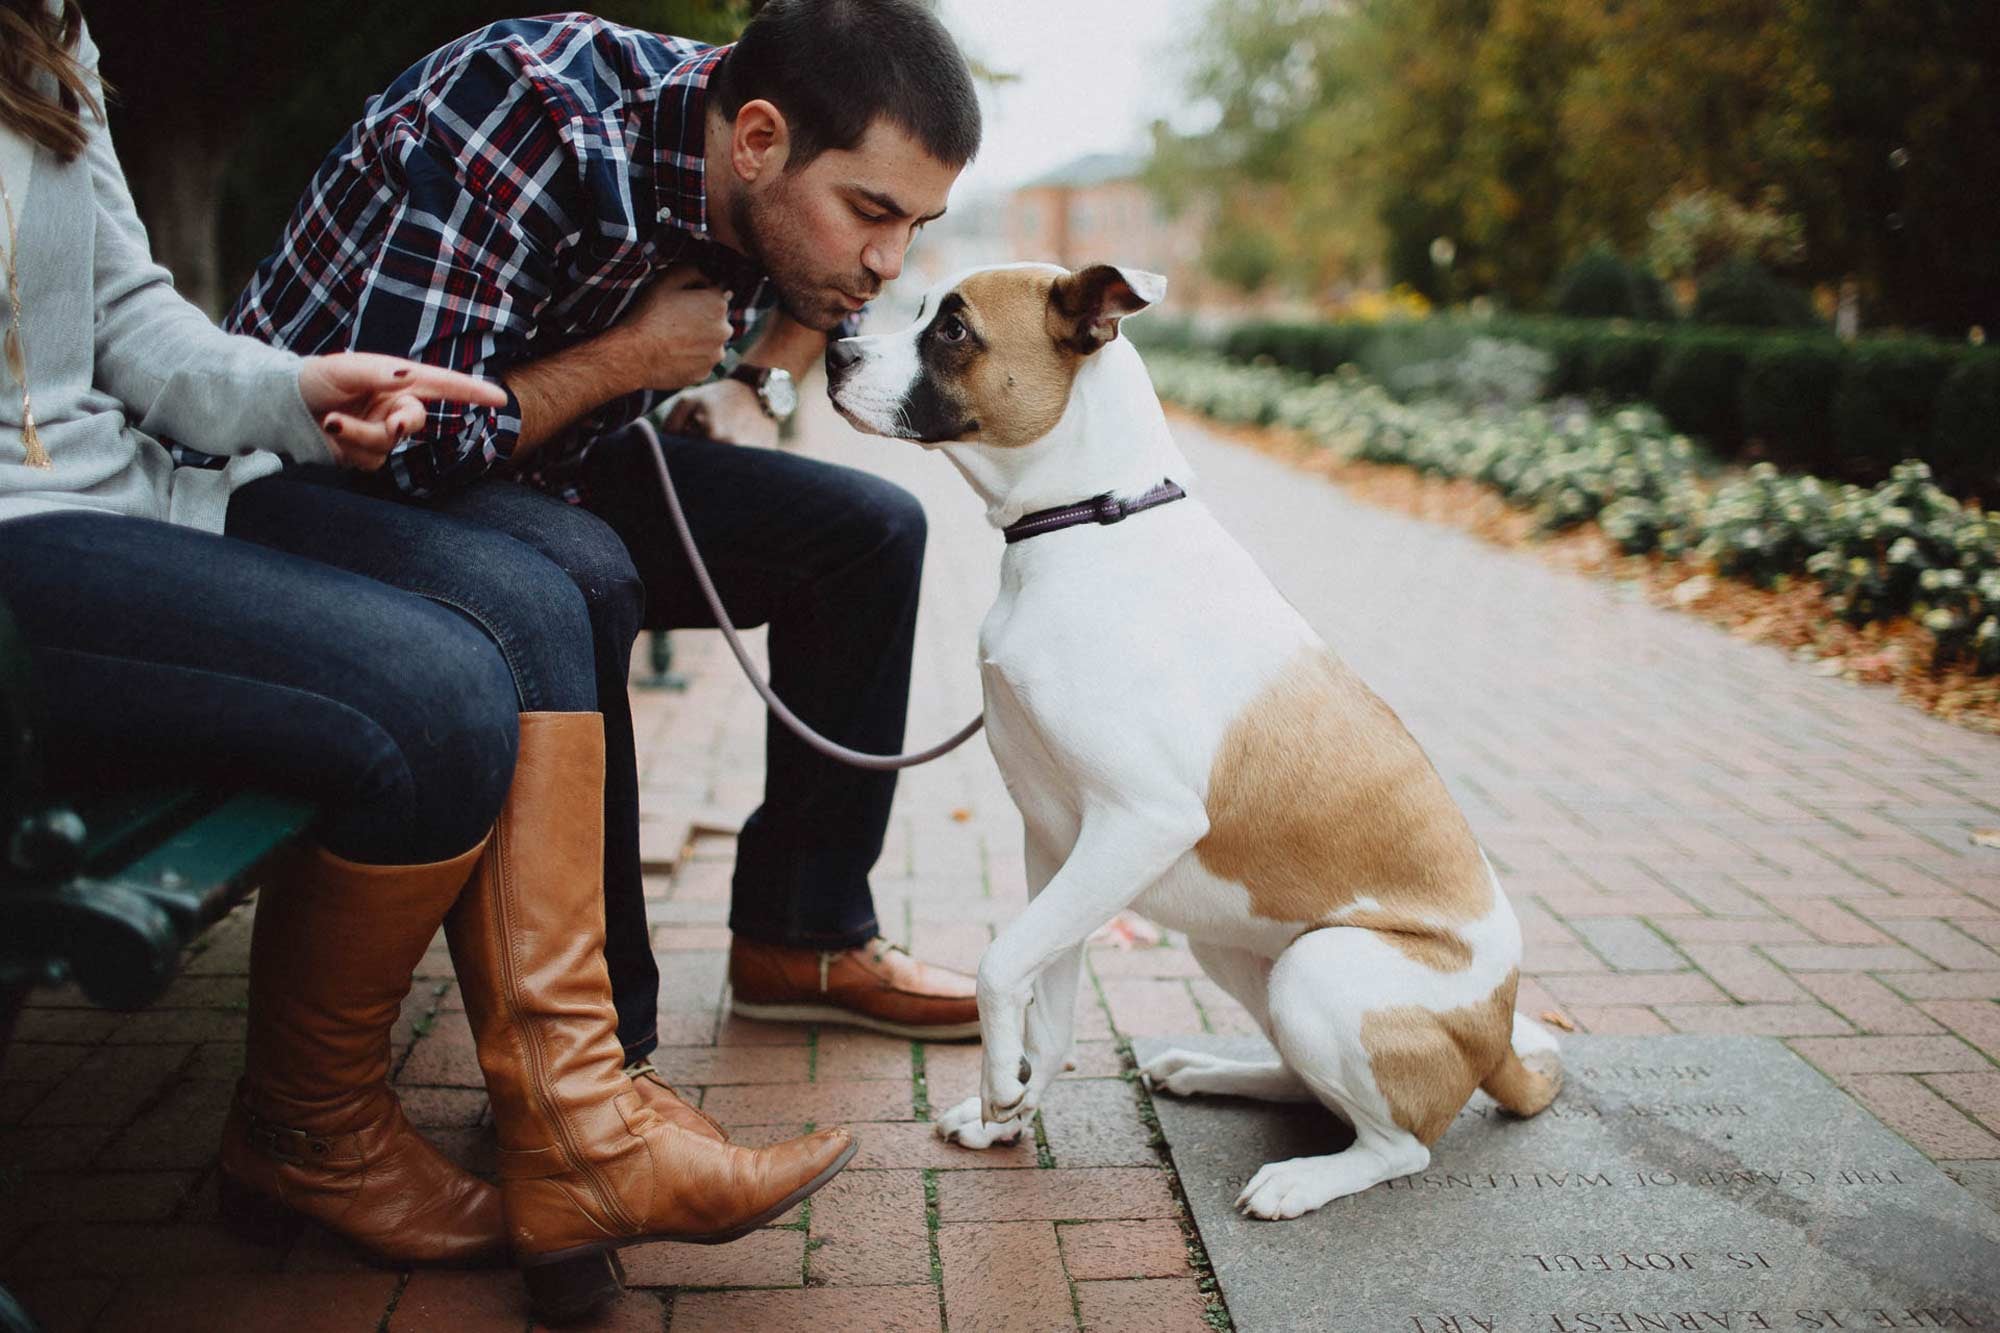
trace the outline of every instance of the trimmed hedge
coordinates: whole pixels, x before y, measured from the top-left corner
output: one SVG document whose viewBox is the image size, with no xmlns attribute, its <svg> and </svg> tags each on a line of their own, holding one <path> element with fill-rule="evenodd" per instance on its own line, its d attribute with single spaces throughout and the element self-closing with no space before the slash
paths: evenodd
<svg viewBox="0 0 2000 1333">
<path fill-rule="evenodd" d="M 1412 344 L 1416 326 L 1429 330 L 1420 339 L 1431 350 L 1455 336 L 1463 345 L 1480 336 L 1528 344 L 1550 355 L 1549 393 L 1655 403 L 1680 430 L 1703 435 L 1718 452 L 1731 454 L 1753 441 L 1767 457 L 1843 480 L 1874 484 L 1909 458 L 1929 463 L 1943 487 L 2000 501 L 1999 419 L 1993 405 L 2000 392 L 2000 351 L 1929 340 L 1884 338 L 1845 344 L 1828 334 L 1507 315 L 1481 320 L 1442 316 L 1418 325 L 1257 321 L 1237 326 L 1207 346 L 1231 360 L 1324 375 L 1351 363 L 1382 375 L 1387 351 Z"/>
</svg>

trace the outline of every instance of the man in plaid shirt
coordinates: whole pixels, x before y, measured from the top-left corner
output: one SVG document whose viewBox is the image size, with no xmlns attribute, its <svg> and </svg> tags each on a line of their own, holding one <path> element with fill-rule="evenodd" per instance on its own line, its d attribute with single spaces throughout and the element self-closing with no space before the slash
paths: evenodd
<svg viewBox="0 0 2000 1333">
<path fill-rule="evenodd" d="M 634 420 L 678 391 L 668 418 L 667 456 L 705 558 L 737 623 L 769 625 L 772 678 L 782 698 L 824 735 L 866 751 L 901 749 L 925 526 L 915 499 L 886 481 L 770 449 L 796 379 L 897 273 L 916 231 L 943 212 L 950 187 L 979 144 L 979 109 L 962 55 L 920 0 L 769 0 L 733 46 L 710 47 L 573 14 L 498 22 L 434 52 L 392 83 L 322 163 L 280 240 L 228 314 L 227 327 L 305 353 L 354 348 L 394 353 L 498 380 L 509 392 L 502 408 L 437 407 L 381 473 L 396 493 L 445 517 L 506 532 L 568 571 L 589 607 L 606 741 L 606 948 L 623 1045 L 637 1077 L 657 1040 L 658 971 L 650 947 L 640 874 L 637 770 L 625 677 L 639 630 L 712 624 L 671 526 Z M 842 767 L 768 725 L 765 800 L 742 829 L 733 884 L 731 974 L 738 1012 L 758 1017 L 847 1022 L 918 1037 L 976 1035 L 972 978 L 915 961 L 880 938 L 867 877 L 882 848 L 895 778 Z M 730 375 L 710 380 L 729 343 L 758 334 Z"/>
</svg>

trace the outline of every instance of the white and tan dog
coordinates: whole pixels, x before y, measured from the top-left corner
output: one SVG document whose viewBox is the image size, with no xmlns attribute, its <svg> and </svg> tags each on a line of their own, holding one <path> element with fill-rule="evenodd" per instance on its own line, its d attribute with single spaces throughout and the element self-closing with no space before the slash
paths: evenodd
<svg viewBox="0 0 2000 1333">
<path fill-rule="evenodd" d="M 980 646 L 989 745 L 1024 820 L 1030 905 L 987 949 L 977 976 L 984 1055 L 981 1093 L 939 1117 L 939 1132 L 971 1148 L 1017 1137 L 1069 1055 L 1082 954 L 1088 937 L 1126 907 L 1185 934 L 1201 967 L 1257 1019 L 1282 1058 L 1258 1064 L 1175 1050 L 1148 1060 L 1141 1073 L 1164 1091 L 1321 1101 L 1352 1124 L 1357 1138 L 1345 1152 L 1264 1164 L 1240 1194 L 1237 1207 L 1254 1217 L 1288 1218 L 1428 1165 L 1432 1145 L 1478 1087 L 1518 1115 L 1542 1111 L 1560 1087 L 1555 1039 L 1514 1010 L 1521 945 L 1516 921 L 1489 864 L 1437 773 L 1394 713 L 1341 662 L 1192 493 L 1104 526 L 1094 520 L 1009 543 Z M 931 290 L 909 330 L 840 341 L 828 352 L 831 400 L 859 428 L 942 450 L 979 492 L 996 527 L 1102 496 L 1135 501 L 1168 479 L 1194 490 L 1140 358 L 1116 326 L 1164 294 L 1165 279 L 1132 269 L 1019 265 L 980 270 Z"/>
</svg>

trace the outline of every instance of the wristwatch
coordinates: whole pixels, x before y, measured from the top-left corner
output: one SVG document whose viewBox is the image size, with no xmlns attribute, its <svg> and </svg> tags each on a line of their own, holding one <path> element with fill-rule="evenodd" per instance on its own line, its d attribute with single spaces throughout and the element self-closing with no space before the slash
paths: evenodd
<svg viewBox="0 0 2000 1333">
<path fill-rule="evenodd" d="M 787 420 L 796 409 L 798 401 L 795 385 L 789 372 L 781 368 L 739 364 L 727 373 L 727 378 L 740 381 L 752 388 L 762 409 L 769 418 L 782 423 Z"/>
</svg>

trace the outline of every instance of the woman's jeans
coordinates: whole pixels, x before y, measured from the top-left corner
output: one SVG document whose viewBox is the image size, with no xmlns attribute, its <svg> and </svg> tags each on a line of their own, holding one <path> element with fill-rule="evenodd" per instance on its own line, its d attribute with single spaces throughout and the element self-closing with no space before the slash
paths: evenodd
<svg viewBox="0 0 2000 1333">
<path fill-rule="evenodd" d="M 814 728 L 846 746 L 887 754 L 901 750 L 926 529 L 921 505 L 903 489 L 863 472 L 778 452 L 668 435 L 663 446 L 698 545 L 733 621 L 742 627 L 768 625 L 772 681 L 779 696 Z M 582 507 L 511 482 L 488 479 L 431 503 L 431 512 L 490 527 L 537 549 L 572 578 L 587 605 L 606 740 L 606 955 L 626 1058 L 637 1059 L 657 1046 L 658 969 L 650 945 L 639 859 L 639 784 L 626 681 L 639 630 L 706 627 L 715 624 L 668 518 L 651 457 L 636 426 L 601 437 L 584 462 Z M 765 801 L 747 820 L 738 841 L 730 927 L 748 940 L 837 950 L 865 942 L 878 932 L 868 874 L 881 853 L 896 784 L 895 774 L 864 772 L 820 756 L 774 721 L 766 726 Z"/>
<path fill-rule="evenodd" d="M 596 698 L 585 604 L 570 579 L 534 551 L 490 529 L 356 494 L 328 478 L 283 472 L 234 493 L 224 537 L 152 520 L 78 511 L 34 516 L 0 523 L 0 589 L 29 645 L 47 753 L 62 780 L 104 786 L 143 780 L 204 781 L 298 795 L 320 809 L 315 835 L 334 854 L 368 864 L 414 864 L 457 856 L 486 835 L 511 787 L 519 711 L 594 711 Z"/>
</svg>

